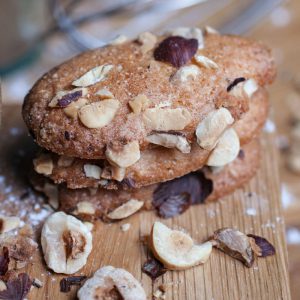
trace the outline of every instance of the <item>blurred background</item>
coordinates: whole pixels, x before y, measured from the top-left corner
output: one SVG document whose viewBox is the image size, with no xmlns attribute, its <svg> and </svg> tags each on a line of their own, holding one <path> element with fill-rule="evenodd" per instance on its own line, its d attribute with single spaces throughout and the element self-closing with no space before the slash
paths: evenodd
<svg viewBox="0 0 300 300">
<path fill-rule="evenodd" d="M 272 105 L 271 115 L 265 127 L 268 132 L 277 131 L 276 147 L 280 150 L 281 156 L 280 168 L 282 199 L 286 223 L 291 287 L 293 299 L 300 299 L 300 135 L 300 0 L 294 0 L 206 0 L 54 0 L 0 0 L 0 34 L 1 38 L 0 55 L 0 72 L 2 83 L 2 100 L 3 104 L 22 103 L 24 97 L 34 82 L 45 72 L 56 65 L 84 50 L 101 46 L 121 33 L 131 38 L 143 31 L 152 31 L 158 33 L 179 26 L 200 26 L 209 25 L 224 33 L 242 34 L 261 40 L 272 48 L 278 67 L 277 81 L 270 89 Z"/>
</svg>

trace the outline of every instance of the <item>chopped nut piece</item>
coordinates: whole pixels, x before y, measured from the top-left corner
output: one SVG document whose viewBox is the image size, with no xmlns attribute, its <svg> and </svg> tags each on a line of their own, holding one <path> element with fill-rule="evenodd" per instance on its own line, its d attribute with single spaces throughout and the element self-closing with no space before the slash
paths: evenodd
<svg viewBox="0 0 300 300">
<path fill-rule="evenodd" d="M 60 167 L 68 167 L 72 165 L 74 161 L 74 158 L 73 157 L 61 156 L 60 156 L 57 162 L 57 165 Z"/>
<path fill-rule="evenodd" d="M 228 128 L 223 134 L 220 138 L 217 145 L 212 152 L 209 157 L 207 163 L 208 166 L 212 166 L 216 167 L 223 166 L 233 161 L 238 156 L 240 148 L 240 144 L 238 135 L 237 134 L 233 128 Z"/>
<path fill-rule="evenodd" d="M 74 119 L 77 118 L 79 109 L 85 105 L 88 104 L 88 100 L 84 98 L 80 98 L 75 102 L 73 102 L 66 107 L 64 109 L 64 113 L 69 117 Z"/>
<path fill-rule="evenodd" d="M 95 211 L 94 205 L 90 202 L 86 201 L 82 201 L 76 204 L 77 208 L 74 213 L 75 214 L 83 214 L 94 215 L 96 210 Z"/>
<path fill-rule="evenodd" d="M 109 100 L 104 100 L 99 102 L 95 102 L 81 107 L 78 113 L 79 117 L 81 121 L 86 127 L 91 128 L 101 128 L 107 125 L 112 121 L 116 114 L 119 108 L 120 104 L 118 100 L 114 99 L 107 99 Z"/>
<path fill-rule="evenodd" d="M 20 219 L 19 218 L 14 216 L 10 217 L 5 216 L 1 215 L 0 216 L 0 234 L 10 231 L 19 227 L 20 223 Z"/>
<path fill-rule="evenodd" d="M 48 199 L 48 201 L 49 205 L 55 209 L 58 209 L 59 205 L 58 194 L 58 189 L 57 185 L 46 182 L 42 189 L 43 193 L 45 194 Z"/>
<path fill-rule="evenodd" d="M 172 32 L 172 36 L 180 36 L 189 39 L 193 39 L 191 38 L 197 39 L 198 43 L 198 49 L 203 49 L 204 47 L 204 40 L 202 30 L 198 28 L 180 27 L 175 29 Z"/>
<path fill-rule="evenodd" d="M 69 277 L 61 279 L 60 284 L 60 291 L 66 293 L 70 291 L 71 290 L 71 286 L 75 285 L 80 286 L 87 277 L 85 276 L 71 276 L 73 277 Z"/>
<path fill-rule="evenodd" d="M 42 154 L 33 160 L 33 162 L 35 171 L 40 174 L 47 175 L 51 175 L 53 170 L 53 162 L 51 156 L 48 154 Z"/>
<path fill-rule="evenodd" d="M 7 288 L 5 283 L 3 282 L 5 281 L 0 280 L 0 292 L 6 290 Z"/>
<path fill-rule="evenodd" d="M 246 81 L 245 82 L 243 87 L 244 91 L 249 98 L 253 97 L 252 96 L 258 89 L 259 88 L 256 81 L 254 79 L 250 79 Z"/>
<path fill-rule="evenodd" d="M 210 26 L 205 26 L 204 31 L 205 29 L 205 34 L 219 34 L 219 32 L 214 28 Z"/>
<path fill-rule="evenodd" d="M 141 48 L 142 53 L 146 53 L 154 48 L 157 41 L 157 37 L 153 34 L 150 32 L 142 32 L 138 37 L 138 42 L 142 43 Z"/>
<path fill-rule="evenodd" d="M 102 170 L 99 166 L 91 164 L 84 164 L 83 169 L 84 167 L 84 172 L 86 176 L 86 177 L 90 178 L 99 179 L 101 178 L 101 174 Z"/>
<path fill-rule="evenodd" d="M 100 97 L 100 99 L 113 99 L 114 97 L 114 95 L 108 90 L 104 88 L 99 90 L 94 94 Z"/>
<path fill-rule="evenodd" d="M 36 278 L 34 278 L 32 282 L 32 285 L 38 288 L 44 287 L 43 286 L 43 282 Z"/>
<path fill-rule="evenodd" d="M 150 236 L 150 245 L 152 250 L 155 257 L 165 265 L 168 269 L 175 270 L 183 270 L 206 262 L 210 255 L 212 250 L 212 242 L 206 242 L 200 245 L 196 245 L 190 236 L 182 231 L 177 230 L 173 230 L 169 228 L 165 225 L 159 222 L 155 222 L 152 228 Z"/>
<path fill-rule="evenodd" d="M 157 131 L 183 130 L 191 121 L 192 119 L 190 112 L 185 108 L 173 108 L 175 109 L 167 108 L 162 108 L 157 107 L 151 108 L 146 110 L 143 115 L 143 119 L 146 126 L 151 129 Z"/>
<path fill-rule="evenodd" d="M 147 108 L 148 108 L 150 102 L 146 95 L 140 94 L 133 99 L 134 100 L 129 101 L 129 105 L 134 113 L 137 114 L 141 113 L 141 112 Z"/>
<path fill-rule="evenodd" d="M 195 57 L 194 58 L 198 65 L 199 65 L 206 68 L 213 69 L 217 69 L 218 67 L 218 66 L 215 62 L 208 58 L 202 55 L 195 55 Z"/>
<path fill-rule="evenodd" d="M 158 132 L 150 135 L 146 138 L 147 141 L 154 144 L 163 146 L 167 148 L 175 148 L 182 152 L 183 153 L 190 153 L 191 149 L 190 145 L 185 137 L 175 133 L 176 134 L 166 133 L 162 133 Z"/>
<path fill-rule="evenodd" d="M 245 97 L 251 98 L 253 94 L 257 91 L 259 87 L 254 79 L 252 79 L 244 80 L 246 79 L 242 77 L 234 80 L 233 83 L 228 86 L 227 91 L 228 91 L 233 95 L 236 97 Z"/>
<path fill-rule="evenodd" d="M 222 107 L 209 113 L 198 125 L 196 129 L 197 143 L 198 141 L 199 146 L 207 150 L 212 150 L 216 145 L 221 136 L 224 132 L 229 126 L 229 125 L 233 124 L 234 120 L 231 114 L 227 109 Z"/>
<path fill-rule="evenodd" d="M 84 266 L 92 249 L 92 235 L 86 226 L 80 221 L 74 217 L 61 212 L 58 212 L 51 215 L 46 221 L 43 227 L 41 237 L 41 242 L 45 260 L 49 268 L 50 268 L 57 273 L 72 274 L 76 272 Z"/>
<path fill-rule="evenodd" d="M 185 82 L 189 80 L 190 79 L 195 79 L 200 73 L 200 71 L 198 67 L 194 65 L 190 65 L 188 66 L 184 66 L 179 69 L 176 73 L 174 77 L 174 79 L 179 79 L 181 82 Z"/>
<path fill-rule="evenodd" d="M 119 219 L 123 219 L 128 217 L 140 210 L 144 204 L 144 203 L 145 202 L 134 199 L 130 199 L 129 201 L 125 203 L 118 207 L 107 215 L 110 219 L 114 219 L 118 220 Z"/>
<path fill-rule="evenodd" d="M 119 45 L 124 43 L 128 41 L 128 40 L 127 36 L 126 36 L 122 34 L 118 35 L 114 38 L 114 39 L 109 42 L 109 45 Z"/>
<path fill-rule="evenodd" d="M 28 237 L 32 237 L 34 233 L 33 230 L 32 226 L 29 224 L 25 224 L 24 226 L 20 228 L 19 233 L 21 236 Z"/>
<path fill-rule="evenodd" d="M 125 178 L 126 172 L 126 168 L 123 168 L 115 166 L 111 166 L 111 173 L 112 173 L 111 175 L 112 179 L 116 180 L 120 182 Z"/>
<path fill-rule="evenodd" d="M 131 224 L 130 223 L 126 223 L 121 225 L 121 230 L 124 231 L 124 232 L 129 230 L 131 226 Z"/>
<path fill-rule="evenodd" d="M 188 39 L 178 36 L 171 36 L 162 41 L 154 51 L 154 56 L 155 60 L 164 62 L 168 63 L 177 68 L 181 67 L 190 61 L 197 51 L 198 47 L 198 39 Z"/>
<path fill-rule="evenodd" d="M 243 233 L 235 229 L 231 228 L 224 228 L 218 230 L 214 232 L 213 238 L 216 243 L 216 247 L 234 258 L 239 260 L 244 263 L 248 267 L 252 267 L 254 260 L 254 254 L 250 242 L 249 238 Z"/>
<path fill-rule="evenodd" d="M 244 77 L 241 77 L 234 79 L 233 82 L 230 83 L 227 88 L 227 92 L 230 92 L 234 87 L 240 83 L 245 81 L 246 79 Z"/>
<path fill-rule="evenodd" d="M 78 101 L 81 97 L 84 97 L 87 93 L 87 89 L 83 88 L 75 88 L 75 89 L 64 91 L 59 91 L 50 102 L 48 105 L 50 107 L 67 107 L 71 104 Z"/>
<path fill-rule="evenodd" d="M 129 143 L 120 147 L 108 146 L 106 152 L 106 157 L 108 161 L 112 164 L 122 168 L 126 168 L 132 165 L 137 162 L 140 158 L 140 153 L 139 144 L 137 141 L 133 141 Z"/>
<path fill-rule="evenodd" d="M 123 269 L 117 268 L 110 266 L 106 266 L 97 270 L 92 278 L 88 279 L 84 284 L 79 290 L 77 294 L 79 300 L 111 299 L 136 300 L 146 300 L 147 298 L 144 290 L 139 282 L 127 271 Z"/>
<path fill-rule="evenodd" d="M 150 276 L 151 279 L 154 280 L 167 272 L 167 270 L 160 261 L 157 260 L 153 258 L 150 258 L 144 263 L 142 267 L 142 271 L 149 276 Z"/>
<path fill-rule="evenodd" d="M 276 252 L 274 246 L 266 239 L 262 237 L 255 235 L 251 234 L 247 234 L 250 239 L 250 243 L 253 250 L 257 256 L 264 257 L 274 255 Z M 251 240 L 254 242 L 253 244 L 251 241 Z"/>
<path fill-rule="evenodd" d="M 87 87 L 99 82 L 105 80 L 108 74 L 111 70 L 113 67 L 113 65 L 107 64 L 103 64 L 105 65 L 98 66 L 94 68 L 93 68 L 81 76 L 81 77 L 74 81 L 72 83 L 73 86 L 83 87 Z"/>
</svg>

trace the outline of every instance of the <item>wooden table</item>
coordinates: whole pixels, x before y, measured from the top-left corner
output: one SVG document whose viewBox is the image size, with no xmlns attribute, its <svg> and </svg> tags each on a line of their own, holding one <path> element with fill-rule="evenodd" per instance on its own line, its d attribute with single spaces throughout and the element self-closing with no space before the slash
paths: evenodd
<svg viewBox="0 0 300 300">
<path fill-rule="evenodd" d="M 169 220 L 162 220 L 166 225 L 185 228 L 197 242 L 202 242 L 218 228 L 229 226 L 237 228 L 244 232 L 264 236 L 274 244 L 277 252 L 275 256 L 258 260 L 250 270 L 239 262 L 214 249 L 209 261 L 205 265 L 196 267 L 185 271 L 170 271 L 153 283 L 148 276 L 141 272 L 141 266 L 146 260 L 149 253 L 147 248 L 140 242 L 141 238 L 148 235 L 154 221 L 159 219 L 154 212 L 142 212 L 118 223 L 111 224 L 97 223 L 93 230 L 93 249 L 86 266 L 77 274 L 92 275 L 100 266 L 109 265 L 125 268 L 141 281 L 149 298 L 161 283 L 169 285 L 166 295 L 167 299 L 189 300 L 196 299 L 227 299 L 290 299 L 287 264 L 287 254 L 284 233 L 284 224 L 279 195 L 278 156 L 274 144 L 274 135 L 266 132 L 262 140 L 263 152 L 261 167 L 255 178 L 243 188 L 216 203 L 195 206 L 182 215 Z M 1 173 L 5 172 L 6 186 L 11 186 L 11 190 L 4 196 L 4 190 L 0 190 L 1 209 L 8 209 L 13 213 L 18 212 L 18 207 L 9 205 L 5 200 L 10 195 L 15 197 L 15 203 L 20 203 L 19 197 L 26 186 L 21 170 L 26 171 L 21 165 L 29 161 L 34 147 L 23 126 L 20 115 L 20 106 L 4 107 L 4 126 L 1 131 L 0 154 L 0 167 Z M 59 281 L 63 276 L 47 271 L 39 250 L 32 262 L 26 269 L 30 276 L 40 279 L 45 285 L 39 289 L 35 288 L 30 292 L 29 299 L 75 299 L 76 287 L 70 293 L 64 294 L 59 291 Z M 34 201 L 25 206 L 21 210 L 28 210 L 27 218 L 31 219 L 29 211 L 33 211 Z M 124 232 L 120 229 L 120 224 L 131 223 L 130 231 Z M 251 207 L 252 215 L 246 212 Z"/>
</svg>

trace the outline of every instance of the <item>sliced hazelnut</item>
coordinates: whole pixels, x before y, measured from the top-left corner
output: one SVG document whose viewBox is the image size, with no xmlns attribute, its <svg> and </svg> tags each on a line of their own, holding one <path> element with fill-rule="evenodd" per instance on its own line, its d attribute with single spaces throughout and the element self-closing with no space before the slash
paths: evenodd
<svg viewBox="0 0 300 300">
<path fill-rule="evenodd" d="M 218 65 L 212 60 L 202 55 L 195 55 L 194 58 L 197 64 L 200 66 L 210 69 L 217 69 L 218 67 Z"/>
<path fill-rule="evenodd" d="M 144 204 L 144 202 L 136 200 L 137 199 L 130 199 L 129 201 L 125 203 L 118 207 L 107 215 L 110 219 L 117 220 L 126 218 L 137 212 L 137 211 L 141 209 Z"/>
<path fill-rule="evenodd" d="M 118 35 L 114 38 L 114 39 L 109 42 L 109 45 L 119 45 L 124 43 L 128 41 L 128 40 L 127 36 L 126 36 L 122 34 Z"/>
<path fill-rule="evenodd" d="M 142 53 L 146 53 L 154 48 L 157 42 L 157 37 L 153 34 L 150 32 L 142 32 L 138 37 L 138 42 L 142 43 L 141 44 L 141 49 Z"/>
<path fill-rule="evenodd" d="M 197 142 L 199 146 L 207 150 L 212 150 L 216 145 L 220 137 L 223 133 L 234 121 L 230 111 L 223 107 L 209 113 L 198 125 L 196 129 Z"/>
<path fill-rule="evenodd" d="M 82 201 L 78 203 L 77 202 L 76 209 L 73 214 L 77 215 L 80 214 L 94 215 L 96 211 L 94 205 L 90 202 L 86 201 Z"/>
<path fill-rule="evenodd" d="M 88 104 L 88 100 L 84 98 L 79 98 L 77 101 L 73 102 L 63 109 L 64 113 L 69 117 L 74 119 L 77 118 L 79 109 L 87 104 Z"/>
<path fill-rule="evenodd" d="M 91 164 L 84 164 L 83 169 L 84 167 L 84 172 L 86 176 L 86 177 L 90 178 L 99 179 L 101 178 L 101 174 L 102 170 L 99 166 Z"/>
<path fill-rule="evenodd" d="M 94 68 L 93 68 L 81 76 L 81 77 L 74 81 L 72 83 L 73 86 L 82 87 L 87 87 L 99 82 L 105 80 L 108 74 L 114 66 L 110 64 L 103 64 L 105 65 L 98 66 Z"/>
<path fill-rule="evenodd" d="M 174 79 L 177 79 L 181 81 L 181 82 L 185 82 L 189 80 L 190 79 L 195 79 L 200 73 L 200 71 L 198 67 L 194 65 L 190 65 L 188 66 L 184 66 L 179 69 L 176 73 L 174 77 Z"/>
<path fill-rule="evenodd" d="M 253 94 L 257 91 L 259 87 L 257 83 L 254 79 L 249 79 L 244 82 L 244 86 L 243 87 L 244 91 L 249 98 L 251 98 Z"/>
<path fill-rule="evenodd" d="M 79 300 L 111 299 L 136 300 L 146 300 L 147 298 L 144 290 L 139 282 L 133 277 L 131 273 L 123 269 L 117 268 L 110 266 L 104 266 L 96 271 L 92 278 L 88 279 L 84 284 L 79 290 L 77 294 Z"/>
<path fill-rule="evenodd" d="M 154 108 L 150 108 L 145 111 L 143 117 L 144 122 L 147 127 L 153 130 L 159 131 L 182 130 L 191 122 L 192 118 L 190 112 L 185 108 L 162 108 L 156 107 Z"/>
<path fill-rule="evenodd" d="M 132 165 L 137 162 L 140 158 L 140 153 L 139 144 L 136 140 L 126 144 L 119 147 L 108 146 L 105 154 L 108 161 L 114 165 L 115 165 L 122 168 L 126 168 Z"/>
<path fill-rule="evenodd" d="M 163 146 L 167 148 L 175 148 L 177 149 L 183 153 L 190 153 L 191 149 L 190 145 L 185 137 L 178 134 L 164 133 L 155 133 L 146 137 L 147 141 L 154 144 Z"/>
<path fill-rule="evenodd" d="M 231 228 L 223 228 L 214 232 L 213 238 L 216 243 L 215 245 L 216 247 L 232 257 L 241 261 L 248 267 L 252 267 L 254 260 L 254 254 L 251 245 L 250 241 L 247 235 L 235 229 Z"/>
<path fill-rule="evenodd" d="M 155 222 L 152 228 L 150 236 L 150 243 L 153 253 L 157 259 L 163 263 L 168 269 L 175 270 L 180 270 L 187 269 L 196 265 L 205 263 L 209 257 L 211 253 L 212 249 L 212 242 L 206 242 L 200 245 L 196 245 L 190 236 L 182 231 L 177 230 L 173 230 L 169 228 L 165 225 L 159 222 Z"/>
<path fill-rule="evenodd" d="M 126 168 L 123 168 L 115 166 L 111 166 L 111 175 L 112 179 L 116 180 L 120 182 L 125 178 L 126 172 Z"/>
<path fill-rule="evenodd" d="M 113 99 L 114 97 L 114 95 L 107 89 L 103 88 L 99 90 L 94 94 L 100 97 L 100 99 Z"/>
<path fill-rule="evenodd" d="M 60 167 L 68 167 L 72 165 L 74 161 L 74 158 L 73 157 L 61 156 L 60 156 L 57 162 L 57 165 Z"/>
<path fill-rule="evenodd" d="M 58 189 L 57 185 L 46 182 L 44 186 L 42 187 L 42 191 L 46 196 L 48 198 L 48 202 L 51 207 L 55 209 L 58 209 L 59 205 L 58 194 Z"/>
<path fill-rule="evenodd" d="M 0 234 L 10 231 L 19 227 L 20 223 L 20 219 L 17 217 L 13 216 L 11 217 L 0 215 Z"/>
<path fill-rule="evenodd" d="M 50 154 L 42 154 L 33 160 L 33 162 L 34 168 L 37 173 L 45 175 L 51 175 L 53 170 L 53 162 Z"/>
<path fill-rule="evenodd" d="M 204 31 L 205 34 L 219 34 L 219 32 L 214 28 L 210 26 L 205 26 Z"/>
<path fill-rule="evenodd" d="M 146 95 L 140 94 L 133 99 L 134 100 L 129 101 L 129 105 L 134 113 L 137 114 L 141 113 L 144 110 L 149 107 L 150 101 Z"/>
<path fill-rule="evenodd" d="M 57 273 L 72 274 L 78 271 L 85 265 L 88 257 L 92 249 L 92 235 L 86 226 L 80 221 L 74 217 L 61 212 L 56 212 L 49 217 L 44 224 L 41 235 L 41 241 L 44 257 L 48 267 Z"/>
<path fill-rule="evenodd" d="M 237 134 L 233 128 L 228 128 L 223 134 L 220 138 L 217 145 L 212 152 L 209 157 L 207 163 L 208 166 L 212 166 L 217 167 L 223 166 L 233 161 L 238 155 L 240 149 L 240 145 L 239 138 Z"/>
<path fill-rule="evenodd" d="M 251 98 L 253 94 L 257 91 L 259 87 L 255 80 L 253 79 L 244 80 L 246 79 L 242 77 L 234 80 L 233 82 L 227 89 L 233 96 L 238 97 L 242 97 L 240 98 L 247 96 L 245 97 Z M 236 83 L 236 84 L 233 83 L 237 82 Z"/>
<path fill-rule="evenodd" d="M 116 114 L 119 108 L 120 104 L 119 100 L 113 99 L 107 99 L 109 100 L 104 100 L 99 102 L 95 102 L 81 107 L 78 114 L 81 121 L 86 127 L 91 128 L 101 128 L 107 125 L 112 121 Z"/>
<path fill-rule="evenodd" d="M 50 107 L 67 107 L 73 103 L 79 101 L 77 100 L 83 97 L 87 94 L 87 89 L 85 88 L 74 88 L 76 89 L 69 90 L 59 91 L 50 102 L 48 105 Z"/>
<path fill-rule="evenodd" d="M 204 40 L 202 30 L 198 28 L 182 27 L 180 27 L 175 29 L 171 32 L 172 36 L 179 36 L 190 39 L 193 38 L 198 40 L 198 49 L 203 49 L 204 47 Z"/>
</svg>

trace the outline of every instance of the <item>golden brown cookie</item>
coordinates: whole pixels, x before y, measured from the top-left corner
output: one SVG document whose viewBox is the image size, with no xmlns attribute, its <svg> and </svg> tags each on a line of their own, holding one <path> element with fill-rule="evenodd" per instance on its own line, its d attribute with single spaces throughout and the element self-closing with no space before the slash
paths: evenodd
<svg viewBox="0 0 300 300">
<path fill-rule="evenodd" d="M 108 157 L 113 160 L 107 149 L 121 148 L 129 144 L 137 153 L 127 164 L 134 163 L 139 157 L 138 151 L 147 149 L 149 144 L 148 136 L 154 131 L 175 131 L 183 135 L 190 144 L 195 140 L 195 131 L 197 126 L 213 109 L 227 107 L 233 118 L 238 119 L 248 108 L 248 100 L 240 96 L 239 88 L 249 80 L 261 86 L 271 83 L 276 75 L 273 59 L 268 48 L 259 43 L 240 37 L 211 34 L 204 36 L 204 47 L 199 47 L 199 40 L 181 37 L 158 37 L 145 34 L 136 41 L 130 41 L 123 44 L 108 46 L 83 53 L 55 68 L 43 76 L 34 86 L 26 97 L 23 108 L 23 118 L 39 146 L 61 155 L 90 159 L 98 159 Z M 247 94 L 251 96 L 254 87 L 250 85 Z"/>
<path fill-rule="evenodd" d="M 175 149 L 168 149 L 160 147 L 143 151 L 140 160 L 132 166 L 126 169 L 125 179 L 120 182 L 109 179 L 108 175 L 105 180 L 105 170 L 109 170 L 112 168 L 103 161 L 97 160 L 87 160 L 59 157 L 54 154 L 49 156 L 54 164 L 50 175 L 46 175 L 57 184 L 64 183 L 70 188 L 96 187 L 101 186 L 108 189 L 113 189 L 131 187 L 138 188 L 159 182 L 166 181 L 179 177 L 203 167 L 210 152 L 201 149 L 195 142 L 191 152 L 187 154 L 182 153 Z M 242 145 L 251 141 L 254 137 L 258 135 L 267 117 L 269 103 L 268 102 L 268 96 L 265 90 L 261 89 L 252 97 L 250 104 L 250 110 L 244 115 L 242 119 L 235 123 L 234 127 L 238 134 Z M 95 168 L 101 168 L 102 176 L 96 179 L 97 174 L 87 174 L 85 166 L 95 166 Z"/>
</svg>

